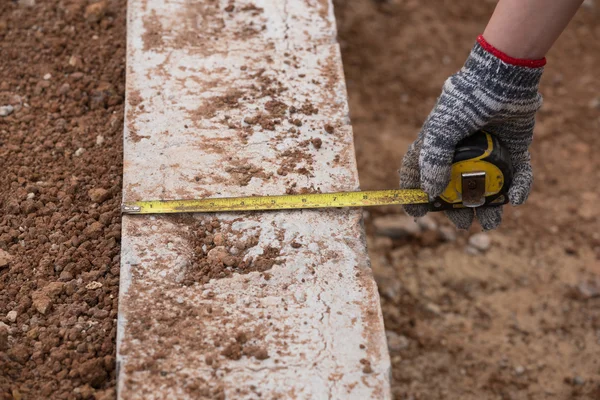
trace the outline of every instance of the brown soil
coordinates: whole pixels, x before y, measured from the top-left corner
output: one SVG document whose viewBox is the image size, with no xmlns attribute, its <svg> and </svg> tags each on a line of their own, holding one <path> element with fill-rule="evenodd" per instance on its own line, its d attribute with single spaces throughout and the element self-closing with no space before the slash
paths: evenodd
<svg viewBox="0 0 600 400">
<path fill-rule="evenodd" d="M 27 8 L 26 2 L 0 1 L 0 106 L 12 104 L 15 112 L 0 120 L 0 248 L 10 254 L 12 260 L 0 270 L 0 321 L 9 327 L 7 351 L 0 350 L 0 399 L 40 399 L 107 398 L 114 397 L 116 316 L 119 277 L 121 165 L 125 56 L 125 0 L 102 1 L 86 8 L 87 2 L 48 0 Z"/>
<path fill-rule="evenodd" d="M 186 217 L 175 219 L 182 222 L 181 231 L 189 231 L 188 236 L 192 253 L 190 266 L 186 271 L 183 283 L 189 285 L 196 283 L 207 283 L 212 279 L 218 279 L 232 276 L 234 273 L 245 274 L 255 271 L 262 272 L 269 270 L 276 264 L 285 261 L 279 258 L 280 254 L 280 249 L 273 247 L 266 247 L 262 255 L 254 257 L 247 257 L 247 250 L 257 245 L 259 241 L 259 234 L 243 241 L 238 237 L 239 233 L 235 236 L 230 228 L 231 224 L 238 221 L 222 222 L 215 220 L 187 221 Z"/>
<path fill-rule="evenodd" d="M 264 342 L 266 331 L 263 326 L 253 327 L 251 317 L 241 318 L 228 310 L 226 305 L 217 307 L 197 302 L 197 293 L 190 297 L 190 292 L 181 291 L 181 286 L 177 283 L 171 284 L 163 282 L 158 286 L 136 277 L 127 293 L 129 311 L 137 316 L 128 320 L 128 336 L 121 343 L 121 354 L 128 358 L 124 368 L 129 372 L 124 384 L 124 399 L 134 393 L 142 397 L 154 395 L 153 390 L 162 386 L 179 387 L 192 398 L 205 399 L 224 399 L 224 389 L 219 375 L 223 369 L 223 357 L 237 361 L 244 355 L 261 361 L 270 357 Z M 183 364 L 188 365 L 194 368 L 211 368 L 214 379 L 206 380 L 192 376 L 177 368 Z M 156 340 L 159 345 L 142 347 L 138 345 L 139 341 L 148 343 Z M 204 358 L 199 358 L 195 350 L 204 350 Z M 147 314 L 149 299 L 151 299 L 152 313 Z M 209 292 L 205 296 L 212 297 L 215 293 Z M 142 375 L 142 379 L 133 375 L 137 373 Z M 260 316 L 267 320 L 269 316 Z M 134 270 L 132 274 L 140 274 Z M 148 385 L 148 380 L 154 384 Z M 158 319 L 160 324 L 154 323 Z"/>
<path fill-rule="evenodd" d="M 599 10 L 585 6 L 550 55 L 542 87 L 546 102 L 540 114 L 533 151 L 536 185 L 528 205 L 508 211 L 502 229 L 491 234 L 492 246 L 484 255 L 465 252 L 468 233 L 448 240 L 447 230 L 430 227 L 399 239 L 374 235 L 374 219 L 400 213 L 399 209 L 370 210 L 367 219 L 371 257 L 379 283 L 393 366 L 393 391 L 397 399 L 459 398 L 464 399 L 600 398 L 600 329 L 598 201 L 599 162 L 591 153 L 600 146 L 598 100 L 600 84 L 597 68 L 600 46 Z M 105 0 L 92 5 L 76 0 L 44 0 L 29 8 L 26 1 L 0 1 L 0 106 L 11 104 L 15 112 L 0 119 L 0 320 L 0 399 L 73 398 L 114 398 L 115 339 L 119 269 L 121 166 L 125 55 L 125 0 Z M 362 182 L 365 189 L 397 187 L 396 167 L 434 102 L 444 79 L 459 68 L 494 6 L 490 2 L 444 1 L 356 0 L 352 2 L 337 1 L 337 12 Z M 236 341 L 222 341 L 227 356 L 250 355 L 262 360 L 270 355 L 260 344 L 260 331 L 232 334 Z M 206 382 L 189 382 L 185 385 L 190 394 L 222 398 L 223 390 Z M 155 362 L 153 372 L 164 380 L 158 353 L 136 362 Z M 264 75 L 263 96 L 278 92 L 277 84 Z M 265 112 L 277 120 L 285 110 L 274 102 Z M 287 110 L 310 115 L 318 110 L 309 104 Z M 209 246 L 215 249 L 224 238 L 212 231 Z M 288 169 L 294 169 L 301 160 L 290 153 Z M 262 268 L 267 269 L 278 252 L 274 248 Z M 195 329 L 182 318 L 178 322 L 192 334 Z M 218 264 L 218 275 L 236 265 Z M 235 107 L 235 96 L 222 98 L 222 102 Z M 200 314 L 219 314 L 219 310 L 194 310 Z M 234 9 L 230 12 L 261 13 L 257 10 Z M 139 334 L 144 335 L 144 320 L 139 319 Z M 291 186 L 290 192 L 315 190 Z M 198 253 L 197 265 L 202 268 L 204 258 Z M 165 333 L 165 341 L 179 340 Z"/>
<path fill-rule="evenodd" d="M 426 229 L 398 240 L 374 234 L 373 220 L 389 219 L 391 214 L 402 214 L 398 208 L 370 209 L 366 223 L 369 234 L 369 250 L 380 291 L 393 368 L 392 388 L 396 399 L 599 399 L 600 395 L 600 256 L 599 212 L 596 205 L 599 199 L 600 159 L 591 153 L 600 147 L 600 77 L 597 72 L 600 54 L 600 3 L 592 7 L 585 5 L 550 54 L 542 84 L 545 103 L 539 115 L 533 147 L 533 158 L 536 180 L 531 198 L 525 206 L 508 209 L 501 230 L 489 234 L 493 244 L 487 253 L 471 255 L 464 250 L 469 235 L 481 229 L 475 226 L 470 234 L 460 233 L 455 241 L 445 241 L 446 229 Z M 494 2 L 471 1 L 351 0 L 335 2 L 359 165 L 362 189 L 394 188 L 398 183 L 396 169 L 409 143 L 413 141 L 448 76 L 459 69 L 494 8 Z M 434 220 L 441 225 L 448 224 L 439 214 Z"/>
</svg>

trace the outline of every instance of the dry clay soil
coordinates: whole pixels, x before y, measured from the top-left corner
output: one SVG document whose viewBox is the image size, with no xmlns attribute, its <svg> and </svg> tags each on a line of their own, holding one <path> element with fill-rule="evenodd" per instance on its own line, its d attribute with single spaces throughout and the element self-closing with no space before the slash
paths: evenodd
<svg viewBox="0 0 600 400">
<path fill-rule="evenodd" d="M 366 223 L 369 234 L 369 250 L 381 297 L 392 362 L 393 392 L 397 399 L 600 399 L 600 243 L 598 202 L 600 198 L 600 159 L 592 154 L 600 145 L 600 2 L 586 2 L 550 54 L 540 88 L 546 101 L 538 116 L 532 153 L 535 178 L 533 193 L 526 206 L 506 209 L 503 227 L 489 235 L 492 243 L 487 253 L 466 252 L 467 237 L 482 230 L 479 226 L 448 241 L 444 230 L 430 228 L 398 240 L 375 235 L 374 221 L 401 213 L 398 209 L 370 210 Z M 495 2 L 486 1 L 340 0 L 335 2 L 362 188 L 367 189 L 396 187 L 398 178 L 394 170 L 431 109 L 445 79 L 460 68 L 494 8 Z M 441 216 L 434 217 L 439 225 L 447 224 Z"/>
<path fill-rule="evenodd" d="M 398 208 L 371 210 L 366 216 L 370 254 L 379 284 L 393 367 L 392 389 L 396 399 L 600 399 L 600 240 L 597 209 L 600 160 L 591 153 L 600 145 L 599 5 L 589 0 L 551 53 L 541 88 L 546 102 L 539 115 L 532 155 L 536 176 L 535 191 L 527 205 L 507 211 L 502 229 L 490 234 L 492 244 L 487 252 L 465 251 L 469 236 L 479 229 L 451 237 L 440 215 L 422 229 L 400 238 L 377 235 L 373 221 L 402 216 Z M 108 0 L 92 7 L 80 0 L 10 1 L 0 1 L 0 106 L 12 105 L 12 114 L 0 118 L 0 373 L 0 399 L 84 398 L 109 399 L 115 396 L 115 340 L 119 267 L 121 166 L 125 55 L 125 0 Z M 445 78 L 459 68 L 495 5 L 488 1 L 338 1 L 336 8 L 357 147 L 362 188 L 396 188 L 398 163 L 432 106 Z"/>
</svg>

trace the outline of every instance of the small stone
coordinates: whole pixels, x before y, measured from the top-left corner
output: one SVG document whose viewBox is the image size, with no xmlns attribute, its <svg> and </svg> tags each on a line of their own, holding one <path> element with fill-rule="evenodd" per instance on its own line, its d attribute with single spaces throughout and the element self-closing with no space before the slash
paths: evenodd
<svg viewBox="0 0 600 400">
<path fill-rule="evenodd" d="M 107 318 L 110 314 L 111 313 L 107 310 L 96 310 L 95 312 L 94 310 L 93 316 L 98 319 L 103 319 Z"/>
<path fill-rule="evenodd" d="M 103 188 L 93 188 L 95 189 L 91 189 L 88 191 L 88 195 L 93 203 L 101 203 L 108 199 L 110 196 L 110 192 L 107 190 Z"/>
<path fill-rule="evenodd" d="M 312 144 L 316 149 L 320 149 L 322 146 L 322 139 L 318 138 L 314 138 L 310 140 Z"/>
<path fill-rule="evenodd" d="M 1 249 L 0 250 L 0 268 L 2 268 L 7 267 L 12 260 L 13 260 L 13 256 L 11 255 L 7 252 Z"/>
<path fill-rule="evenodd" d="M 468 241 L 469 245 L 478 250 L 484 252 L 490 248 L 491 244 L 491 239 L 489 235 L 485 232 L 481 232 L 471 236 Z"/>
<path fill-rule="evenodd" d="M 456 241 L 457 237 L 456 229 L 448 226 L 443 226 L 438 229 L 443 240 L 447 242 L 452 242 Z"/>
<path fill-rule="evenodd" d="M 468 245 L 469 246 L 466 246 L 465 250 L 467 254 L 475 256 L 480 254 L 481 252 L 476 248 L 472 246 Z"/>
<path fill-rule="evenodd" d="M 579 386 L 583 386 L 585 383 L 585 379 L 582 377 L 577 375 L 577 376 L 574 377 L 572 381 L 574 385 Z"/>
<path fill-rule="evenodd" d="M 62 85 L 61 85 L 59 89 L 58 88 L 57 93 L 60 97 L 60 95 L 66 95 L 70 90 L 70 84 L 66 83 Z"/>
<path fill-rule="evenodd" d="M 419 234 L 421 230 L 420 226 L 414 221 L 414 218 L 404 215 L 390 215 L 376 218 L 373 222 L 375 229 L 377 235 L 389 237 L 395 239 L 403 238 L 411 236 L 415 236 Z"/>
<path fill-rule="evenodd" d="M 84 15 L 85 19 L 89 22 L 98 22 L 103 18 L 106 13 L 107 9 L 107 2 L 103 0 L 89 5 L 86 7 Z"/>
<path fill-rule="evenodd" d="M 83 65 L 81 58 L 76 56 L 71 56 L 68 62 L 70 66 L 78 68 L 82 67 Z"/>
<path fill-rule="evenodd" d="M 101 288 L 103 285 L 102 283 L 95 281 L 93 281 L 89 283 L 84 287 L 89 290 L 93 290 Z"/>
<path fill-rule="evenodd" d="M 39 95 L 52 85 L 51 84 L 49 81 L 41 80 L 36 85 L 34 89 L 34 94 Z"/>
<path fill-rule="evenodd" d="M 94 390 L 90 385 L 86 384 L 85 385 L 78 387 L 73 390 L 74 393 L 79 394 L 81 398 L 85 399 L 93 397 L 95 391 Z"/>
<path fill-rule="evenodd" d="M 400 351 L 409 347 L 409 341 L 404 335 L 400 335 L 393 331 L 385 330 L 387 340 L 388 348 L 390 352 L 395 352 Z"/>
<path fill-rule="evenodd" d="M 74 156 L 77 157 L 78 157 L 82 155 L 85 151 L 85 149 L 83 148 L 79 148 L 75 151 Z"/>
<path fill-rule="evenodd" d="M 437 316 L 442 315 L 442 312 L 439 306 L 433 303 L 427 303 L 425 307 L 427 311 L 431 312 L 432 313 Z"/>
<path fill-rule="evenodd" d="M 398 299 L 402 292 L 403 288 L 402 284 L 399 279 L 394 278 L 390 276 L 389 272 L 383 272 L 386 270 L 378 269 L 374 273 L 379 293 L 384 297 L 393 300 Z"/>
<path fill-rule="evenodd" d="M 44 81 L 45 79 L 46 81 L 51 79 L 52 77 L 53 76 L 49 73 L 46 73 L 43 77 Z"/>
<path fill-rule="evenodd" d="M 580 201 L 577 208 L 577 213 L 581 218 L 585 220 L 592 221 L 598 216 L 596 204 L 597 205 L 600 198 L 596 193 L 592 192 L 584 192 L 581 196 Z"/>
<path fill-rule="evenodd" d="M 225 266 L 229 266 L 230 267 L 234 266 L 237 264 L 239 264 L 239 258 L 234 256 L 228 256 L 230 255 L 223 257 L 222 261 Z"/>
<path fill-rule="evenodd" d="M 18 3 L 20 6 L 27 7 L 31 7 L 35 6 L 36 2 L 35 0 L 19 0 Z"/>
<path fill-rule="evenodd" d="M 35 309 L 40 313 L 44 315 L 48 312 L 52 304 L 51 299 L 44 293 L 40 291 L 35 291 L 32 296 L 32 302 Z"/>
<path fill-rule="evenodd" d="M 70 281 L 73 279 L 73 275 L 71 272 L 64 270 L 66 271 L 62 271 L 59 277 L 60 280 L 63 281 Z"/>
<path fill-rule="evenodd" d="M 9 347 L 8 338 L 10 331 L 10 330 L 9 326 L 2 322 L 0 322 L 0 351 L 6 351 Z"/>
<path fill-rule="evenodd" d="M 426 215 L 416 220 L 417 224 L 424 230 L 428 230 L 432 231 L 437 230 L 438 226 L 437 222 L 429 215 Z"/>
<path fill-rule="evenodd" d="M 35 193 L 28 193 L 27 195 L 27 199 L 30 200 L 34 199 L 35 197 Z"/>
<path fill-rule="evenodd" d="M 515 367 L 515 373 L 517 376 L 521 375 L 525 372 L 525 368 L 523 366 L 519 365 L 520 366 Z"/>
<path fill-rule="evenodd" d="M 260 349 L 259 349 L 254 353 L 254 357 L 259 360 L 264 360 L 269 358 L 269 355 L 267 350 L 263 348 Z"/>
<path fill-rule="evenodd" d="M 14 388 L 15 389 L 12 389 L 11 393 L 14 400 L 21 400 L 23 399 L 22 395 L 18 389 Z"/>
<path fill-rule="evenodd" d="M 584 281 L 579 282 L 575 287 L 576 293 L 576 297 L 581 299 L 586 300 L 597 297 L 600 297 L 600 276 L 598 276 L 594 279 L 591 279 Z"/>
<path fill-rule="evenodd" d="M 11 105 L 8 105 L 0 107 L 0 117 L 4 117 L 8 116 L 13 113 L 14 109 L 15 108 Z"/>
<path fill-rule="evenodd" d="M 100 146 L 104 143 L 105 139 L 102 135 L 98 135 L 96 139 L 96 145 Z"/>
<path fill-rule="evenodd" d="M 42 289 L 42 292 L 51 298 L 55 298 L 59 296 L 63 292 L 64 284 L 63 282 L 52 282 L 48 284 Z"/>
<path fill-rule="evenodd" d="M 94 222 L 84 229 L 83 233 L 88 236 L 92 239 L 96 239 L 101 236 L 104 227 L 102 223 L 101 223 L 97 221 L 95 222 Z"/>
<path fill-rule="evenodd" d="M 217 246 L 223 246 L 225 242 L 225 241 L 222 234 L 218 233 L 214 235 L 213 239 L 213 243 Z"/>
<path fill-rule="evenodd" d="M 18 314 L 17 311 L 13 310 L 7 313 L 6 318 L 9 322 L 15 322 L 17 318 Z"/>
<path fill-rule="evenodd" d="M 229 255 L 226 250 L 225 247 L 221 246 L 216 246 L 216 247 L 210 250 L 207 255 L 207 258 L 209 262 L 218 263 L 222 263 L 225 258 Z"/>
</svg>

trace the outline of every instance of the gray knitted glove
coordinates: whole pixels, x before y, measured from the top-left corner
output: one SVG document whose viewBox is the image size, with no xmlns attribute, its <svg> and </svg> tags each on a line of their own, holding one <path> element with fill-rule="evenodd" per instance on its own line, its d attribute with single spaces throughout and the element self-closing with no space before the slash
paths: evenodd
<svg viewBox="0 0 600 400">
<path fill-rule="evenodd" d="M 522 204 L 528 197 L 533 179 L 528 148 L 532 140 L 535 114 L 542 104 L 542 97 L 537 91 L 545 60 L 524 60 L 511 58 L 491 46 L 480 36 L 462 69 L 445 82 L 442 93 L 423 126 L 416 141 L 411 145 L 403 160 L 400 176 L 400 188 L 421 188 L 432 197 L 438 197 L 449 183 L 454 150 L 457 143 L 482 128 L 495 135 L 510 154 L 514 169 L 513 181 L 509 191 L 510 202 L 514 205 Z M 446 215 L 460 229 L 469 229 L 476 215 L 484 230 L 495 229 L 501 222 L 502 206 L 472 209 L 468 208 L 447 211 Z M 410 216 L 421 217 L 429 211 L 427 205 L 412 205 L 403 207 Z"/>
</svg>

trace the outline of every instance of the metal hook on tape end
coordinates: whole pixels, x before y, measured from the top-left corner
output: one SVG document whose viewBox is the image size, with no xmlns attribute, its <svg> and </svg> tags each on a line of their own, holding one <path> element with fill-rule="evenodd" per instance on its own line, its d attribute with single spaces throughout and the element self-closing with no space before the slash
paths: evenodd
<svg viewBox="0 0 600 400">
<path fill-rule="evenodd" d="M 122 204 L 121 207 L 121 212 L 124 213 L 129 214 L 133 214 L 141 212 L 141 207 L 139 206 L 131 206 L 124 204 Z"/>
</svg>

